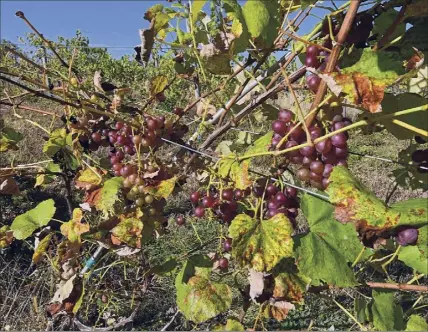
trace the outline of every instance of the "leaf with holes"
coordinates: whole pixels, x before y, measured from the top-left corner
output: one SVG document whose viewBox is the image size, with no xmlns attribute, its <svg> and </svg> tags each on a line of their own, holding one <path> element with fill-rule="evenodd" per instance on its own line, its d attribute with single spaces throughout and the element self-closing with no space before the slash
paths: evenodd
<svg viewBox="0 0 428 332">
<path fill-rule="evenodd" d="M 160 93 L 165 89 L 168 84 L 168 78 L 165 76 L 160 75 L 151 80 L 150 87 L 150 92 L 151 96 L 154 96 Z"/>
<path fill-rule="evenodd" d="M 245 214 L 240 214 L 235 217 L 229 229 L 229 236 L 233 239 L 232 246 L 232 255 L 241 266 L 248 266 L 259 272 L 270 271 L 281 259 L 293 256 L 293 240 L 291 236 L 293 230 L 293 226 L 287 217 L 282 214 L 278 214 L 267 220 L 254 219 Z"/>
<path fill-rule="evenodd" d="M 94 204 L 97 210 L 102 212 L 105 219 L 115 214 L 116 207 L 122 202 L 121 194 L 121 190 L 123 186 L 123 177 L 115 177 L 106 181 L 103 186 L 99 191 L 93 191 L 98 193 L 93 197 L 94 201 L 89 203 Z"/>
<path fill-rule="evenodd" d="M 144 193 L 152 195 L 157 199 L 166 198 L 168 198 L 174 190 L 177 179 L 177 177 L 172 177 L 172 178 L 165 180 L 162 181 L 156 185 L 152 186 L 148 186 L 144 187 Z"/>
<path fill-rule="evenodd" d="M 138 218 L 130 217 L 132 218 L 127 218 L 121 214 L 120 218 L 120 222 L 111 230 L 112 242 L 115 244 L 125 243 L 129 246 L 137 248 L 141 248 L 142 233 L 144 225 L 142 221 Z"/>
<path fill-rule="evenodd" d="M 428 115 L 424 111 L 420 112 L 416 112 L 400 116 L 395 119 L 390 119 L 382 120 L 381 122 L 389 132 L 399 139 L 411 139 L 415 135 L 414 131 L 404 128 L 404 127 L 394 123 L 394 121 L 399 121 L 425 131 L 428 131 Z M 428 100 L 420 95 L 411 93 L 406 93 L 395 95 L 386 93 L 382 103 L 383 114 L 388 114 L 407 109 L 419 107 L 427 104 Z"/>
<path fill-rule="evenodd" d="M 360 242 L 354 227 L 351 225 L 343 225 L 334 220 L 333 214 L 334 210 L 333 206 L 318 198 L 305 194 L 302 199 L 301 206 L 303 213 L 308 220 L 310 231 L 304 235 L 299 235 L 294 238 L 296 246 L 295 253 L 296 263 L 300 272 L 311 279 L 311 284 L 316 286 L 321 284 L 322 281 L 334 286 L 345 287 L 357 285 L 358 283 L 351 268 L 349 266 L 359 255 L 364 248 Z M 369 251 L 366 251 L 361 259 L 367 258 Z"/>
<path fill-rule="evenodd" d="M 21 133 L 17 132 L 12 128 L 8 127 L 4 127 L 0 128 L 0 152 L 5 152 L 10 150 L 14 151 L 19 149 L 17 145 L 24 137 Z"/>
<path fill-rule="evenodd" d="M 89 224 L 81 222 L 83 215 L 83 211 L 79 208 L 75 208 L 73 211 L 72 219 L 67 222 L 62 224 L 60 228 L 61 232 L 69 241 L 79 243 L 82 241 L 80 235 L 89 232 L 90 228 Z"/>
<path fill-rule="evenodd" d="M 5 225 L 0 228 L 0 249 L 3 249 L 7 247 L 12 243 L 13 239 L 13 232 L 14 231 L 10 230 L 10 227 Z"/>
<path fill-rule="evenodd" d="M 203 322 L 214 317 L 230 308 L 232 301 L 232 292 L 228 285 L 210 281 L 210 275 L 212 268 L 212 263 L 207 256 L 196 255 L 190 258 L 184 265 L 182 269 L 176 278 L 175 285 L 177 292 L 177 306 L 187 319 L 197 323 Z"/>
<path fill-rule="evenodd" d="M 273 318 L 277 320 L 278 321 L 282 321 L 287 318 L 288 314 L 290 310 L 294 310 L 295 308 L 294 304 L 284 301 L 276 301 L 272 303 L 268 303 L 265 307 L 263 311 L 263 316 L 266 318 Z"/>
<path fill-rule="evenodd" d="M 12 223 L 11 229 L 15 238 L 20 240 L 25 239 L 31 235 L 34 231 L 43 226 L 47 225 L 52 218 L 56 211 L 55 204 L 53 199 L 49 199 L 40 203 L 34 208 L 21 215 L 17 216 Z"/>
<path fill-rule="evenodd" d="M 354 104 L 361 106 L 373 113 L 382 111 L 381 103 L 384 97 L 385 88 L 392 83 L 401 75 L 406 73 L 402 64 L 402 60 L 393 55 L 389 52 L 379 51 L 375 52 L 368 48 L 366 48 L 358 62 L 349 67 L 343 68 L 340 73 L 334 73 L 330 74 L 342 88 L 342 92 L 348 95 Z"/>
<path fill-rule="evenodd" d="M 336 166 L 329 177 L 330 183 L 327 189 L 331 202 L 335 207 L 335 218 L 343 223 L 354 223 L 358 231 L 368 237 L 374 234 L 378 234 L 396 227 L 405 225 L 419 227 L 428 224 L 426 200 L 414 199 L 392 205 L 390 209 L 378 198 L 351 175 L 347 168 L 340 166 Z"/>
<path fill-rule="evenodd" d="M 377 330 L 384 331 L 395 331 L 404 329 L 403 316 L 403 312 L 401 306 L 395 304 L 394 297 L 394 293 L 389 291 L 380 291 L 372 290 L 373 301 L 374 300 L 371 310 L 373 315 L 373 322 L 374 326 Z"/>
</svg>

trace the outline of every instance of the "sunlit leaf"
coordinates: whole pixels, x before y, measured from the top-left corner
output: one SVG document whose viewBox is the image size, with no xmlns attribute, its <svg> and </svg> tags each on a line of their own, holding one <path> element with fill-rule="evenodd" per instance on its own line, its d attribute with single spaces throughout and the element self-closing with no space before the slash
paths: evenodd
<svg viewBox="0 0 428 332">
<path fill-rule="evenodd" d="M 403 312 L 401 306 L 395 304 L 393 292 L 387 291 L 379 291 L 373 290 L 372 294 L 374 302 L 372 306 L 373 322 L 374 326 L 377 330 L 384 331 L 392 331 L 403 330 L 404 326 L 403 319 Z"/>
<path fill-rule="evenodd" d="M 148 186 L 144 187 L 144 193 L 149 194 L 153 195 L 156 199 L 166 198 L 170 196 L 173 191 L 174 190 L 177 179 L 177 177 L 172 177 L 172 178 L 165 180 L 162 181 L 156 185 L 152 186 Z"/>
<path fill-rule="evenodd" d="M 288 314 L 290 310 L 294 310 L 295 308 L 294 304 L 284 301 L 276 301 L 273 303 L 269 303 L 264 307 L 263 314 L 265 318 L 273 318 L 277 320 L 278 321 L 282 321 L 287 318 Z"/>
<path fill-rule="evenodd" d="M 41 240 L 34 252 L 32 258 L 32 262 L 35 264 L 37 264 L 43 259 L 44 255 L 49 247 L 49 245 L 50 241 L 53 236 L 53 233 L 49 233 Z"/>
<path fill-rule="evenodd" d="M 160 75 L 151 80 L 150 85 L 150 92 L 151 96 L 155 96 L 156 94 L 160 93 L 164 90 L 168 83 L 168 78 L 165 76 Z"/>
<path fill-rule="evenodd" d="M 60 228 L 61 232 L 69 241 L 74 242 L 80 243 L 81 241 L 80 235 L 89 232 L 90 228 L 89 224 L 81 222 L 83 217 L 83 211 L 79 208 L 75 208 L 73 211 L 72 219 L 67 222 L 62 224 Z"/>
<path fill-rule="evenodd" d="M 428 324 L 426 320 L 422 317 L 418 315 L 414 314 L 415 315 L 411 315 L 407 323 L 406 330 L 407 331 L 427 331 L 428 329 Z"/>
<path fill-rule="evenodd" d="M 297 271 L 295 273 L 289 272 L 282 272 L 276 275 L 274 279 L 274 283 L 273 296 L 276 298 L 281 298 L 287 301 L 294 303 L 303 304 L 304 297 L 307 287 L 310 283 L 310 279 Z"/>
<path fill-rule="evenodd" d="M 201 11 L 204 6 L 206 2 L 206 0 L 195 0 L 190 4 L 192 5 L 191 12 L 192 22 L 194 25 L 198 18 L 198 13 Z"/>
<path fill-rule="evenodd" d="M 261 220 L 252 218 L 245 214 L 239 214 L 232 222 L 229 228 L 229 236 L 233 239 L 232 252 L 232 256 L 236 259 L 237 263 L 243 266 L 247 265 L 257 271 L 270 271 L 281 259 L 293 256 L 293 241 L 291 237 L 293 230 L 293 226 L 287 217 L 282 214 L 278 214 L 267 220 Z"/>
<path fill-rule="evenodd" d="M 75 181 L 75 187 L 87 190 L 92 190 L 96 188 L 100 185 L 102 181 L 102 177 L 106 172 L 92 168 L 92 169 L 88 168 L 87 169 L 79 171 L 76 176 Z"/>
<path fill-rule="evenodd" d="M 398 255 L 398 259 L 408 266 L 414 269 L 420 273 L 428 274 L 428 258 L 424 256 L 424 254 L 419 250 L 418 246 L 408 246 L 400 248 Z"/>
<path fill-rule="evenodd" d="M 5 225 L 0 228 L 0 249 L 3 249 L 7 247 L 12 243 L 13 239 L 13 232 L 14 231 L 10 230 L 10 227 L 6 225 Z"/>
<path fill-rule="evenodd" d="M 111 231 L 113 243 L 118 240 L 120 243 L 116 244 L 124 243 L 132 247 L 141 248 L 141 242 L 143 227 L 143 222 L 138 218 L 128 218 L 121 216 L 120 218 L 121 220 L 118 225 L 115 226 Z"/>
<path fill-rule="evenodd" d="M 5 152 L 11 150 L 18 150 L 18 148 L 17 143 L 18 143 L 22 140 L 24 136 L 20 133 L 15 131 L 13 128 L 7 127 L 3 127 L 1 128 L 0 129 L 0 152 Z"/>
<path fill-rule="evenodd" d="M 123 177 L 115 177 L 106 181 L 101 189 L 96 193 L 98 194 L 93 197 L 93 201 L 88 203 L 94 204 L 98 211 L 102 212 L 104 217 L 107 218 L 115 214 L 115 208 L 122 200 L 121 195 L 121 189 L 123 186 Z"/>
<path fill-rule="evenodd" d="M 184 265 L 182 269 L 176 278 L 175 285 L 177 292 L 177 305 L 179 309 L 187 319 L 197 323 L 203 322 L 214 317 L 230 308 L 232 301 L 232 292 L 228 285 L 210 281 L 210 273 L 212 269 L 212 262 L 205 256 L 198 255 L 190 258 Z"/>
<path fill-rule="evenodd" d="M 50 136 L 48 141 L 44 144 L 43 148 L 43 152 L 47 154 L 48 156 L 52 157 L 61 149 L 68 145 L 72 145 L 72 138 L 71 133 L 67 134 L 65 127 L 60 129 L 53 130 Z"/>
<path fill-rule="evenodd" d="M 34 231 L 43 226 L 47 225 L 52 218 L 56 211 L 55 204 L 53 199 L 48 199 L 38 204 L 35 208 L 28 211 L 16 217 L 11 225 L 11 229 L 15 238 L 20 240 L 25 239 L 31 235 Z"/>
<path fill-rule="evenodd" d="M 55 178 L 58 175 L 48 174 L 39 174 L 36 176 L 36 180 L 35 187 L 40 186 L 51 183 Z M 62 172 L 60 167 L 57 163 L 49 162 L 46 166 L 45 170 L 52 173 L 55 172 L 61 173 Z"/>
</svg>

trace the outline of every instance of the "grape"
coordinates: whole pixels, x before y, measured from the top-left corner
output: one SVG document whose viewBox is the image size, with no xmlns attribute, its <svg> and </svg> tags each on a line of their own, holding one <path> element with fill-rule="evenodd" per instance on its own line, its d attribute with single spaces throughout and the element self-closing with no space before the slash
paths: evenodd
<svg viewBox="0 0 428 332">
<path fill-rule="evenodd" d="M 321 153 L 324 154 L 326 154 L 331 150 L 332 146 L 332 141 L 329 139 L 331 138 L 328 138 L 324 140 L 319 142 L 315 145 L 316 150 Z"/>
<path fill-rule="evenodd" d="M 297 197 L 297 189 L 292 187 L 287 187 L 286 190 L 287 195 L 291 197 Z"/>
<path fill-rule="evenodd" d="M 335 131 L 343 128 L 346 127 L 345 123 L 343 121 L 340 121 L 333 123 L 332 130 Z"/>
<path fill-rule="evenodd" d="M 233 201 L 229 202 L 227 205 L 229 210 L 230 209 L 232 211 L 236 211 L 238 209 L 238 205 L 237 202 Z"/>
<path fill-rule="evenodd" d="M 333 165 L 331 164 L 325 164 L 324 166 L 323 177 L 328 178 L 333 170 Z"/>
<path fill-rule="evenodd" d="M 227 201 L 232 201 L 233 199 L 233 189 L 229 188 L 224 190 L 223 189 L 222 195 L 222 199 L 223 199 Z"/>
<path fill-rule="evenodd" d="M 268 209 L 273 210 L 277 209 L 279 207 L 279 203 L 275 200 L 270 200 L 267 205 Z"/>
<path fill-rule="evenodd" d="M 344 122 L 345 126 L 348 126 L 352 124 L 352 121 L 351 120 L 347 118 L 343 118 L 343 124 Z"/>
<path fill-rule="evenodd" d="M 341 159 L 337 161 L 337 166 L 341 166 L 348 167 L 348 165 L 346 159 Z"/>
<path fill-rule="evenodd" d="M 311 139 L 313 140 L 322 136 L 322 132 L 321 128 L 317 127 L 313 127 L 309 128 L 309 131 L 311 135 Z"/>
<path fill-rule="evenodd" d="M 302 155 L 306 157 L 311 157 L 315 155 L 315 148 L 312 146 L 307 146 L 300 148 L 300 150 L 299 150 Z"/>
<path fill-rule="evenodd" d="M 300 126 L 296 127 L 295 129 L 293 128 L 294 126 L 294 125 L 291 127 L 290 128 L 294 129 L 290 134 L 290 137 L 296 141 L 297 142 L 301 142 L 306 138 L 304 129 Z"/>
<path fill-rule="evenodd" d="M 232 239 L 230 238 L 225 238 L 227 239 L 223 241 L 223 250 L 227 252 L 231 251 L 232 249 Z"/>
<path fill-rule="evenodd" d="M 137 174 L 132 174 L 127 177 L 127 179 L 132 183 L 130 184 L 135 184 L 135 182 L 137 178 Z"/>
<path fill-rule="evenodd" d="M 219 259 L 218 264 L 218 265 L 220 269 L 224 269 L 224 270 L 228 268 L 229 264 L 229 262 L 227 258 L 222 257 L 222 258 Z"/>
<path fill-rule="evenodd" d="M 322 181 L 322 185 L 325 190 L 328 186 L 330 182 L 328 178 L 323 178 Z"/>
<path fill-rule="evenodd" d="M 116 122 L 115 127 L 116 130 L 120 130 L 124 127 L 124 123 L 122 122 Z"/>
<path fill-rule="evenodd" d="M 123 182 L 123 186 L 126 188 L 128 188 L 132 187 L 133 184 L 127 179 L 126 178 Z"/>
<path fill-rule="evenodd" d="M 147 122 L 147 127 L 149 130 L 153 130 L 152 131 L 157 129 L 157 122 L 153 119 L 148 119 Z"/>
<path fill-rule="evenodd" d="M 254 188 L 253 186 L 253 191 L 255 196 L 258 197 L 262 197 L 264 192 L 264 189 L 262 187 L 256 186 Z"/>
<path fill-rule="evenodd" d="M 405 246 L 411 244 L 415 244 L 418 238 L 418 230 L 414 228 L 409 228 L 407 229 L 406 229 L 399 231 L 397 236 L 396 239 L 399 244 L 403 246 Z"/>
<path fill-rule="evenodd" d="M 311 171 L 310 174 L 310 179 L 313 181 L 320 183 L 322 182 L 322 177 L 323 179 L 322 175 L 320 175 L 316 173 Z"/>
<path fill-rule="evenodd" d="M 322 182 L 318 182 L 318 181 L 311 180 L 310 183 L 311 186 L 317 189 L 322 190 L 324 189 Z"/>
<path fill-rule="evenodd" d="M 203 207 L 199 206 L 197 208 L 196 206 L 194 213 L 196 217 L 200 218 L 204 217 L 205 213 L 205 209 Z"/>
<path fill-rule="evenodd" d="M 92 141 L 93 141 L 97 143 L 99 143 L 101 141 L 102 137 L 100 133 L 98 132 L 94 132 L 91 136 Z"/>
<path fill-rule="evenodd" d="M 141 135 L 137 135 L 133 136 L 133 140 L 132 138 L 134 144 L 137 145 L 141 144 L 142 140 L 142 139 Z"/>
<path fill-rule="evenodd" d="M 244 196 L 244 192 L 242 190 L 238 189 L 237 188 L 234 192 L 235 199 L 239 200 L 243 198 Z"/>
<path fill-rule="evenodd" d="M 288 198 L 284 193 L 280 192 L 278 192 L 275 196 L 275 201 L 281 205 L 285 206 L 288 202 Z"/>
<path fill-rule="evenodd" d="M 205 196 L 202 200 L 202 206 L 206 208 L 210 208 L 214 205 L 215 201 L 215 199 L 211 196 Z"/>
<path fill-rule="evenodd" d="M 131 155 L 135 154 L 134 153 L 133 147 L 128 145 L 124 146 L 124 153 Z"/>
<path fill-rule="evenodd" d="M 115 155 L 119 160 L 123 160 L 125 156 L 124 152 L 120 150 L 117 150 L 115 154 Z"/>
<path fill-rule="evenodd" d="M 138 191 L 141 195 L 142 194 L 145 192 L 145 186 L 143 185 L 139 185 L 138 187 Z"/>
<path fill-rule="evenodd" d="M 277 213 L 278 215 L 278 213 L 277 209 L 269 209 L 267 212 L 267 217 L 270 218 L 276 215 Z"/>
<path fill-rule="evenodd" d="M 103 136 L 107 137 L 109 135 L 110 131 L 109 129 L 103 129 L 101 132 Z"/>
<path fill-rule="evenodd" d="M 321 81 L 321 79 L 316 75 L 311 75 L 306 77 L 306 82 L 310 90 L 315 93 L 317 92 L 319 85 Z"/>
<path fill-rule="evenodd" d="M 185 224 L 185 220 L 183 216 L 177 216 L 176 221 L 177 225 L 178 225 L 180 226 Z"/>
<path fill-rule="evenodd" d="M 111 144 L 115 144 L 117 141 L 117 136 L 115 133 L 111 135 L 109 135 L 109 141 Z"/>
<path fill-rule="evenodd" d="M 157 128 L 161 129 L 162 128 L 164 127 L 165 123 L 165 117 L 163 116 L 158 116 L 160 117 L 156 117 L 155 120 L 157 124 Z"/>
<path fill-rule="evenodd" d="M 421 136 L 415 136 L 414 138 L 416 143 L 420 144 L 424 144 L 428 141 L 424 140 Z"/>
<path fill-rule="evenodd" d="M 294 141 L 288 141 L 285 145 L 285 149 L 288 149 L 294 147 L 298 145 L 298 143 Z M 300 153 L 298 149 L 287 152 L 287 156 L 292 157 L 296 156 L 300 156 Z"/>
<path fill-rule="evenodd" d="M 304 181 L 308 181 L 310 178 L 310 170 L 307 168 L 301 168 L 297 171 L 296 175 L 299 180 Z"/>
<path fill-rule="evenodd" d="M 140 207 L 144 205 L 144 199 L 140 198 L 136 199 L 135 202 L 136 206 Z"/>
<path fill-rule="evenodd" d="M 276 121 L 272 122 L 272 130 L 276 133 L 282 136 L 284 136 L 286 132 L 287 128 L 287 127 L 285 122 L 278 120 L 274 120 Z"/>
<path fill-rule="evenodd" d="M 305 166 L 309 167 L 309 166 L 315 159 L 312 157 L 305 157 L 307 156 L 303 157 L 301 164 Z"/>
<path fill-rule="evenodd" d="M 117 135 L 117 144 L 120 145 L 125 145 L 127 141 L 127 137 L 123 135 L 119 135 L 118 137 Z"/>
<path fill-rule="evenodd" d="M 320 63 L 317 57 L 315 56 L 306 56 L 305 63 L 306 66 L 309 67 L 318 68 L 320 64 Z"/>
<path fill-rule="evenodd" d="M 128 135 L 132 134 L 132 127 L 130 126 L 124 126 L 122 129 L 123 132 Z"/>
<path fill-rule="evenodd" d="M 347 147 L 344 148 L 334 147 L 334 150 L 333 150 L 336 156 L 336 157 L 341 158 L 346 158 L 348 154 L 348 152 Z"/>
<path fill-rule="evenodd" d="M 116 164 L 120 162 L 120 160 L 117 156 L 113 156 L 110 158 L 110 162 L 112 165 Z"/>
<path fill-rule="evenodd" d="M 346 147 L 346 143 L 347 139 L 346 135 L 343 133 L 339 133 L 331 137 L 331 141 L 333 146 L 337 147 L 342 148 Z"/>
<path fill-rule="evenodd" d="M 290 158 L 290 162 L 294 164 L 301 164 L 303 163 L 303 159 L 306 158 L 301 155 L 296 155 L 298 156 L 294 156 Z"/>
<path fill-rule="evenodd" d="M 114 163 L 112 166 L 113 170 L 116 171 L 120 171 L 122 168 L 122 164 L 120 163 Z"/>
<path fill-rule="evenodd" d="M 295 208 L 290 208 L 288 209 L 287 210 L 287 215 L 293 217 L 293 218 L 297 217 L 298 213 L 298 210 Z"/>
<path fill-rule="evenodd" d="M 317 46 L 313 45 L 311 45 L 307 47 L 306 53 L 307 57 L 309 55 L 314 56 L 318 56 L 320 54 L 320 50 Z"/>
<path fill-rule="evenodd" d="M 315 161 L 310 164 L 310 168 L 311 172 L 312 172 L 318 175 L 322 175 L 324 170 L 324 164 L 320 161 Z"/>
<path fill-rule="evenodd" d="M 275 185 L 271 184 L 269 184 L 266 188 L 266 193 L 270 198 L 270 196 L 274 196 L 278 191 L 278 189 Z"/>
<path fill-rule="evenodd" d="M 336 164 L 337 160 L 337 158 L 334 151 L 332 150 L 331 149 L 328 153 L 324 154 L 322 154 L 321 159 L 325 164 Z"/>
<path fill-rule="evenodd" d="M 413 152 L 411 156 L 412 161 L 419 163 L 426 160 L 427 156 L 427 153 L 423 150 L 417 150 Z"/>
<path fill-rule="evenodd" d="M 121 170 L 121 172 L 122 176 L 126 176 L 124 177 L 131 175 L 133 171 L 132 166 L 128 165 L 125 165 Z"/>
<path fill-rule="evenodd" d="M 179 107 L 175 107 L 173 110 L 173 113 L 179 116 L 182 116 L 184 112 L 183 113 L 184 109 Z"/>
<path fill-rule="evenodd" d="M 293 113 L 289 110 L 287 110 L 283 109 L 282 111 L 281 109 L 278 115 L 278 120 L 282 121 L 286 123 L 288 123 L 292 120 L 293 116 Z"/>
</svg>

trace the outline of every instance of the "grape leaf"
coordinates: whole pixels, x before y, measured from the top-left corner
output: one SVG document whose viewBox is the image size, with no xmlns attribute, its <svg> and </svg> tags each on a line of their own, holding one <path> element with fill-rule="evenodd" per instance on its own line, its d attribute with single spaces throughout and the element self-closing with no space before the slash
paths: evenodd
<svg viewBox="0 0 428 332">
<path fill-rule="evenodd" d="M 245 214 L 240 214 L 235 217 L 229 229 L 229 235 L 233 240 L 232 251 L 232 255 L 237 261 L 242 266 L 248 265 L 256 271 L 270 271 L 281 259 L 292 256 L 293 242 L 291 235 L 293 231 L 293 226 L 287 217 L 282 214 L 278 214 L 268 220 L 264 220 L 254 219 Z"/>
<path fill-rule="evenodd" d="M 250 34 L 257 46 L 263 47 L 267 47 L 271 46 L 277 36 L 278 30 L 280 24 L 279 15 L 279 2 L 273 1 L 251 0 L 253 1 L 247 1 L 242 8 L 242 12 L 246 22 Z"/>
<path fill-rule="evenodd" d="M 419 171 L 417 167 L 400 167 L 392 172 L 398 184 L 405 188 L 409 187 L 412 189 L 416 189 L 421 188 L 424 190 L 428 190 L 428 173 L 423 173 Z M 412 155 L 417 149 L 418 151 L 418 146 L 412 143 L 409 147 L 399 152 L 397 159 L 405 163 L 416 165 L 412 159 Z"/>
<path fill-rule="evenodd" d="M 132 217 L 128 218 L 122 215 L 120 217 L 120 222 L 111 230 L 112 240 L 113 243 L 116 244 L 124 243 L 132 247 L 141 248 L 141 242 L 143 229 L 144 225 L 142 221 L 138 218 Z"/>
<path fill-rule="evenodd" d="M 165 180 L 162 181 L 156 185 L 152 186 L 148 186 L 144 187 L 144 193 L 153 195 L 156 199 L 166 198 L 170 196 L 173 191 L 174 190 L 177 179 L 177 177 L 172 177 L 172 178 Z"/>
<path fill-rule="evenodd" d="M 382 104 L 383 113 L 388 114 L 407 109 L 422 106 L 428 103 L 427 99 L 417 94 L 411 93 L 406 93 L 395 95 L 387 93 L 384 97 Z M 425 112 L 415 112 L 409 114 L 403 115 L 397 118 L 397 120 L 401 121 L 420 129 L 428 131 L 428 117 Z M 399 139 L 411 139 L 416 134 L 412 131 L 393 123 L 393 119 L 387 119 L 381 121 L 381 122 L 389 132 Z"/>
<path fill-rule="evenodd" d="M 418 315 L 414 315 L 416 314 L 412 315 L 411 315 L 407 323 L 406 330 L 407 331 L 427 331 L 428 329 L 428 324 L 424 318 Z"/>
<path fill-rule="evenodd" d="M 168 80 L 166 76 L 164 76 L 160 75 L 152 79 L 150 85 L 150 93 L 152 97 L 163 91 L 166 87 L 168 83 Z"/>
<path fill-rule="evenodd" d="M 394 8 L 390 8 L 388 11 L 384 12 L 380 15 L 374 20 L 374 25 L 372 30 L 372 34 L 377 36 L 378 39 L 383 36 L 386 31 L 391 25 L 394 21 L 398 13 Z M 400 23 L 399 25 L 395 24 L 395 28 L 393 32 L 389 37 L 389 40 L 393 40 L 398 37 L 404 34 L 406 30 L 406 23 Z"/>
<path fill-rule="evenodd" d="M 34 208 L 16 217 L 12 223 L 11 229 L 15 238 L 20 240 L 25 239 L 31 235 L 35 230 L 43 226 L 47 225 L 52 218 L 56 211 L 55 204 L 53 199 L 49 199 L 40 203 Z"/>
<path fill-rule="evenodd" d="M 371 308 L 373 316 L 373 323 L 375 328 L 382 331 L 392 331 L 403 330 L 404 326 L 403 319 L 403 312 L 401 306 L 395 304 L 394 299 L 394 293 L 389 291 L 379 291 L 373 290 L 372 294 L 374 302 Z"/>
<path fill-rule="evenodd" d="M 234 319 L 228 319 L 225 325 L 222 325 L 220 324 L 214 328 L 214 330 L 225 331 L 245 331 L 245 329 L 244 327 L 238 320 Z"/>
<path fill-rule="evenodd" d="M 33 254 L 32 259 L 33 264 L 38 264 L 43 258 L 44 253 L 46 252 L 49 246 L 50 241 L 54 234 L 53 233 L 49 233 L 42 239 L 38 245 Z"/>
<path fill-rule="evenodd" d="M 310 232 L 304 235 L 299 235 L 295 237 L 296 264 L 301 272 L 306 276 L 312 279 L 311 284 L 318 286 L 323 281 L 331 285 L 346 287 L 357 285 L 358 283 L 351 268 L 347 265 L 355 260 L 364 248 L 358 239 L 356 231 L 352 225 L 343 225 L 334 220 L 333 214 L 334 208 L 326 202 L 318 198 L 305 194 L 300 205 L 309 224 Z M 370 254 L 368 251 L 363 254 L 362 260 Z"/>
<path fill-rule="evenodd" d="M 282 321 L 288 316 L 288 312 L 295 309 L 295 308 L 294 304 L 284 301 L 277 301 L 273 302 L 269 302 L 265 307 L 263 311 L 263 316 L 266 318 L 273 318 L 277 320 L 278 321 Z"/>
<path fill-rule="evenodd" d="M 49 139 L 44 145 L 43 148 L 43 152 L 47 154 L 48 156 L 52 157 L 61 149 L 67 146 L 72 144 L 72 135 L 70 132 L 68 135 L 65 128 L 60 128 L 62 129 L 57 129 L 51 132 Z"/>
<path fill-rule="evenodd" d="M 428 258 L 424 257 L 424 253 L 419 250 L 418 246 L 407 246 L 400 248 L 398 255 L 398 259 L 404 263 L 408 266 L 418 271 L 419 273 L 428 274 Z"/>
<path fill-rule="evenodd" d="M 194 25 L 198 18 L 198 14 L 202 9 L 204 6 L 206 2 L 206 0 L 194 0 L 192 3 L 192 9 L 191 13 L 192 21 L 192 25 L 193 23 Z"/>
<path fill-rule="evenodd" d="M 418 229 L 418 236 L 417 245 L 421 253 L 424 257 L 428 259 L 428 225 L 427 225 Z"/>
<path fill-rule="evenodd" d="M 88 168 L 87 169 L 79 171 L 75 179 L 75 187 L 87 190 L 92 190 L 96 188 L 101 184 L 102 180 L 102 175 L 106 174 L 106 172 L 104 171 L 92 168 L 92 169 Z"/>
<path fill-rule="evenodd" d="M 335 218 L 343 223 L 354 223 L 358 231 L 368 237 L 374 234 L 378 234 L 396 227 L 405 225 L 419 227 L 426 225 L 428 221 L 426 201 L 418 199 L 414 199 L 396 204 L 389 208 L 378 198 L 371 192 L 356 180 L 346 168 L 341 166 L 336 166 L 328 179 L 331 181 L 327 189 L 331 202 L 335 207 Z"/>
<path fill-rule="evenodd" d="M 360 323 L 365 323 L 372 320 L 370 317 L 369 302 L 364 298 L 360 297 L 356 297 L 354 301 L 354 306 L 355 316 Z"/>
<path fill-rule="evenodd" d="M 7 247 L 12 243 L 13 239 L 13 232 L 14 231 L 10 230 L 10 227 L 5 225 L 0 228 L 0 249 L 3 249 Z"/>
<path fill-rule="evenodd" d="M 230 308 L 232 300 L 232 292 L 228 285 L 220 283 L 213 282 L 209 279 L 212 268 L 212 263 L 207 256 L 196 255 L 191 257 L 185 264 L 177 276 L 175 281 L 175 285 L 177 292 L 177 297 L 176 301 L 179 309 L 187 319 L 197 323 L 203 322 L 214 317 Z"/>
<path fill-rule="evenodd" d="M 21 133 L 17 132 L 12 128 L 8 127 L 4 127 L 0 128 L 0 152 L 5 152 L 11 150 L 18 150 L 17 142 L 18 143 L 23 139 L 23 135 Z"/>
<path fill-rule="evenodd" d="M 75 242 L 80 243 L 81 239 L 80 235 L 89 232 L 90 228 L 89 224 L 85 224 L 81 222 L 83 215 L 83 211 L 79 208 L 75 208 L 73 211 L 72 219 L 67 222 L 62 224 L 60 228 L 62 234 L 71 242 Z"/>
<path fill-rule="evenodd" d="M 273 297 L 278 298 L 282 298 L 290 302 L 294 303 L 303 304 L 304 296 L 307 287 L 310 283 L 310 279 L 299 272 L 295 271 L 295 273 L 287 272 L 282 272 L 275 276 L 274 281 Z"/>
<path fill-rule="evenodd" d="M 54 179 L 56 175 L 48 174 L 39 174 L 36 176 L 36 180 L 35 187 L 44 185 L 45 184 L 51 183 Z M 49 162 L 46 166 L 45 170 L 46 169 L 49 172 L 62 172 L 62 171 L 59 165 L 55 163 L 51 162 Z"/>
<path fill-rule="evenodd" d="M 231 32 L 236 37 L 232 42 L 232 47 L 234 54 L 239 53 L 244 51 L 248 45 L 250 36 L 243 12 L 242 8 L 239 4 L 237 0 L 223 0 L 224 6 L 227 17 L 232 20 Z"/>
<path fill-rule="evenodd" d="M 97 210 L 102 212 L 105 219 L 115 214 L 115 209 L 116 205 L 122 201 L 120 194 L 120 190 L 123 186 L 123 177 L 115 177 L 106 181 L 101 189 L 96 190 L 97 194 L 98 195 L 94 195 L 94 201 L 90 203 L 94 204 Z"/>
<path fill-rule="evenodd" d="M 221 52 L 214 44 L 210 43 L 201 47 L 200 54 L 201 58 L 204 69 L 215 75 L 226 75 L 230 74 L 231 70 L 230 62 L 230 58 L 228 53 Z"/>
<path fill-rule="evenodd" d="M 361 106 L 373 113 L 382 111 L 381 103 L 383 99 L 385 88 L 392 83 L 401 75 L 405 73 L 401 60 L 395 55 L 388 52 L 380 51 L 375 52 L 368 48 L 365 48 L 359 61 L 349 67 L 343 68 L 340 73 L 334 73 L 330 74 L 342 88 L 342 92 L 348 95 L 354 104 Z"/>
</svg>

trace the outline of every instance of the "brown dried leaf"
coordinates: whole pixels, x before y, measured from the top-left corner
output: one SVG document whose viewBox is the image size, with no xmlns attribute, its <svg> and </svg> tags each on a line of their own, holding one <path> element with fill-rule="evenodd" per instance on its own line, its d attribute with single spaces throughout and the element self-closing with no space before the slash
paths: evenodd
<svg viewBox="0 0 428 332">
<path fill-rule="evenodd" d="M 18 185 L 14 179 L 12 178 L 14 177 L 8 177 L 4 178 L 0 178 L 0 194 L 7 195 L 19 195 L 20 193 Z"/>
</svg>

